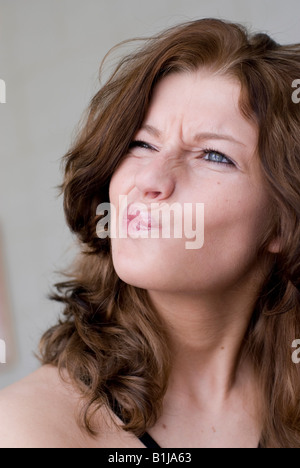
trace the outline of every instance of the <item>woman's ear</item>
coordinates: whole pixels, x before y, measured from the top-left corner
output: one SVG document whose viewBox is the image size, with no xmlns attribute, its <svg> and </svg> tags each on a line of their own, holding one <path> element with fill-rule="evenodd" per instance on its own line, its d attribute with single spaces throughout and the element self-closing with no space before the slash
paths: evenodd
<svg viewBox="0 0 300 468">
<path fill-rule="evenodd" d="M 273 240 L 269 243 L 268 250 L 269 252 L 274 253 L 279 253 L 281 250 L 281 240 L 279 236 L 275 237 L 277 238 L 271 239 Z"/>
</svg>

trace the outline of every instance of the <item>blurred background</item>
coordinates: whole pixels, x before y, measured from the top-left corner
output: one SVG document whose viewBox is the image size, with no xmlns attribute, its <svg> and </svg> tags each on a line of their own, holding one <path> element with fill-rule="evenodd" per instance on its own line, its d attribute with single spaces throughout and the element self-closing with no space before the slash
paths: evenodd
<svg viewBox="0 0 300 468">
<path fill-rule="evenodd" d="M 0 78 L 6 82 L 6 103 L 0 103 L 0 339 L 6 343 L 6 364 L 0 364 L 0 389 L 34 371 L 39 364 L 34 354 L 37 350 L 40 336 L 48 327 L 56 322 L 61 308 L 47 299 L 53 283 L 59 279 L 57 271 L 67 266 L 76 252 L 75 241 L 65 225 L 61 199 L 56 188 L 62 179 L 60 160 L 71 143 L 77 123 L 99 85 L 98 76 L 100 62 L 109 49 L 119 42 L 131 38 L 151 35 L 181 22 L 206 17 L 223 18 L 243 23 L 254 31 L 264 31 L 271 34 L 279 43 L 300 42 L 300 0 L 251 0 L 150 0 L 0 0 Z"/>
</svg>

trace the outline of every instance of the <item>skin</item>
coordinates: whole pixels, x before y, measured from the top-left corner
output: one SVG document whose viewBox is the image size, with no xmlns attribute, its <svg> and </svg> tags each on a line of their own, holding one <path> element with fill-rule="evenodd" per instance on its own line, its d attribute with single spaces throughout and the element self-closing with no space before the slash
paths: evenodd
<svg viewBox="0 0 300 468">
<path fill-rule="evenodd" d="M 110 201 L 118 206 L 118 195 L 127 195 L 130 203 L 205 203 L 205 245 L 200 250 L 186 250 L 185 245 L 186 239 L 155 239 L 129 238 L 112 240 L 114 266 L 119 276 L 127 283 L 146 289 L 168 329 L 173 360 L 171 377 L 161 418 L 149 432 L 162 447 L 225 447 L 246 448 L 257 447 L 262 427 L 260 419 L 261 404 L 251 363 L 246 360 L 239 362 L 241 346 L 261 284 L 266 274 L 256 255 L 260 244 L 260 237 L 268 220 L 270 204 L 260 169 L 257 151 L 258 128 L 241 115 L 238 105 L 240 86 L 234 79 L 201 71 L 169 75 L 160 82 L 156 88 L 142 128 L 134 138 L 147 143 L 146 147 L 132 148 L 113 176 L 110 187 Z M 101 432 L 95 439 L 82 432 L 76 422 L 79 398 L 74 388 L 60 379 L 56 369 L 46 366 L 24 380 L 0 393 L 0 447 L 143 447 L 136 437 L 114 427 L 105 409 L 98 410 L 94 422 Z M 227 164 L 215 151 L 225 154 L 235 164 Z M 276 251 L 276 242 L 269 245 L 270 252 Z M 213 163 L 214 158 L 222 159 L 222 164 Z M 208 138 L 207 133 L 213 133 L 218 136 Z M 208 147 L 215 152 L 204 152 Z"/>
</svg>

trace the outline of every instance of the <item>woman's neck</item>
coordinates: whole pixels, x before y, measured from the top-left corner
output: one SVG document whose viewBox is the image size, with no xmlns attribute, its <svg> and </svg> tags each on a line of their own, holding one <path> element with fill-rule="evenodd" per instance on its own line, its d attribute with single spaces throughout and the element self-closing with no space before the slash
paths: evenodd
<svg viewBox="0 0 300 468">
<path fill-rule="evenodd" d="M 234 386 L 239 385 L 240 377 L 242 346 L 259 290 L 252 283 L 251 287 L 235 288 L 222 293 L 206 294 L 193 294 L 171 293 L 156 291 L 149 291 L 150 299 L 167 325 L 170 342 L 172 361 L 172 369 L 170 381 L 170 386 L 177 392 L 188 395 L 192 398 L 199 399 L 199 404 L 213 395 L 215 403 L 224 401 Z M 247 367 L 247 371 L 249 375 L 249 363 L 243 362 L 243 368 Z"/>
</svg>

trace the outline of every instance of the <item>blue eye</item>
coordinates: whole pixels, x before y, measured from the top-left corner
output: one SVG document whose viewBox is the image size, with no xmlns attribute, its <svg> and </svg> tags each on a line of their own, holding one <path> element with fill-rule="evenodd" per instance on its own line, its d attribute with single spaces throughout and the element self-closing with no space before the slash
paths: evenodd
<svg viewBox="0 0 300 468">
<path fill-rule="evenodd" d="M 205 154 L 205 158 L 204 156 L 203 159 L 213 163 L 229 165 L 234 165 L 232 161 L 223 154 L 218 151 L 210 149 L 206 149 L 202 152 Z"/>
</svg>

